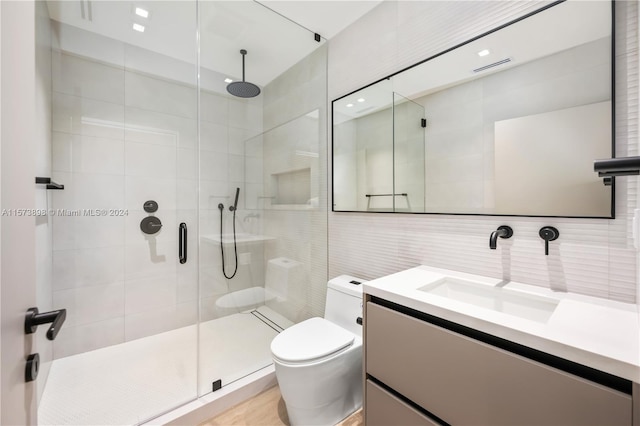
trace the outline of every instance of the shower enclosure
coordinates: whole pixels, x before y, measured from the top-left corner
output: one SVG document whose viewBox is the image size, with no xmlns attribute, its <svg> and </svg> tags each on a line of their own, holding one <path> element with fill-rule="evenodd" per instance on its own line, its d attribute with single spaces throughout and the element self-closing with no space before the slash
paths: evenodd
<svg viewBox="0 0 640 426">
<path fill-rule="evenodd" d="M 36 218 L 37 301 L 41 312 L 66 308 L 67 319 L 52 343 L 37 332 L 41 363 L 38 385 L 38 424 L 139 424 L 271 365 L 270 340 L 287 326 L 323 312 L 326 280 L 327 172 L 326 47 L 322 38 L 254 1 L 81 1 L 37 2 L 36 38 L 37 102 L 43 125 L 37 129 L 37 174 L 65 186 L 62 191 L 36 186 L 36 207 L 48 213 Z M 260 95 L 250 98 L 236 97 L 227 91 L 227 84 L 245 79 L 239 50 L 246 50 L 246 79 L 259 87 Z M 226 279 L 222 269 L 222 250 L 228 272 L 238 266 L 234 278 Z M 236 212 L 229 212 L 239 189 Z"/>
</svg>

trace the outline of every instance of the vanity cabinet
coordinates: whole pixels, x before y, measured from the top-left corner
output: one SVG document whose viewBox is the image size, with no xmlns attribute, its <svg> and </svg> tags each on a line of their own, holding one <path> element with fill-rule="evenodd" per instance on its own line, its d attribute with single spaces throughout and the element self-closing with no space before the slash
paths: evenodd
<svg viewBox="0 0 640 426">
<path fill-rule="evenodd" d="M 458 332 L 455 328 L 433 321 L 429 315 L 415 315 L 411 310 L 399 309 L 397 305 L 367 296 L 365 310 L 365 424 L 374 426 L 398 424 L 415 425 L 552 425 L 575 426 L 632 425 L 631 383 L 616 377 L 580 366 L 600 383 L 565 371 L 560 366 L 574 364 L 549 355 L 550 363 L 540 362 L 539 351 L 530 350 L 538 355 L 531 358 L 505 349 Z M 613 379 L 610 386 L 604 384 L 609 379 Z"/>
</svg>

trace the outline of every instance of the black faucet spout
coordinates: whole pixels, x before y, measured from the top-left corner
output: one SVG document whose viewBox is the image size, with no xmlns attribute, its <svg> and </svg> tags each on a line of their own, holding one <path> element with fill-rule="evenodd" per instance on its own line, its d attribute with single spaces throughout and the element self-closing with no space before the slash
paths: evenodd
<svg viewBox="0 0 640 426">
<path fill-rule="evenodd" d="M 490 236 L 489 247 L 494 250 L 497 248 L 497 239 L 500 233 L 501 235 L 502 233 L 502 231 L 493 231 Z"/>
<path fill-rule="evenodd" d="M 512 228 L 506 225 L 499 226 L 497 230 L 492 232 L 490 236 L 489 245 L 490 249 L 496 250 L 497 245 L 497 241 L 498 237 L 505 239 L 510 238 L 513 234 Z"/>
</svg>

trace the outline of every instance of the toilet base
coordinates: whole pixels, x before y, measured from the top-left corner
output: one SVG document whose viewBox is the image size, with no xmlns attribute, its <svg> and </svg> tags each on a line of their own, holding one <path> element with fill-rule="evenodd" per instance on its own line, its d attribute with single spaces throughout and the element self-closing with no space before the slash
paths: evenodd
<svg viewBox="0 0 640 426">
<path fill-rule="evenodd" d="M 362 341 L 358 336 L 354 345 L 345 352 L 341 353 L 334 357 L 317 363 L 306 365 L 291 365 L 283 364 L 274 358 L 276 373 L 282 397 L 286 406 L 290 422 L 292 426 L 303 425 L 335 425 L 359 409 L 362 405 L 363 392 L 362 387 Z"/>
</svg>

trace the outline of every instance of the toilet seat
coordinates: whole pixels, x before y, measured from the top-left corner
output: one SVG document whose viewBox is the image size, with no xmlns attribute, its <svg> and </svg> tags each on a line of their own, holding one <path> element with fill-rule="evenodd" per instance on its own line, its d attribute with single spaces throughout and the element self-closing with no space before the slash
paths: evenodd
<svg viewBox="0 0 640 426">
<path fill-rule="evenodd" d="M 274 357 L 281 361 L 291 364 L 300 363 L 307 363 L 328 357 L 344 350 L 352 345 L 355 339 L 355 335 L 331 322 L 323 318 L 316 317 L 304 321 L 286 329 L 273 339 L 271 346 L 271 351 Z"/>
</svg>

